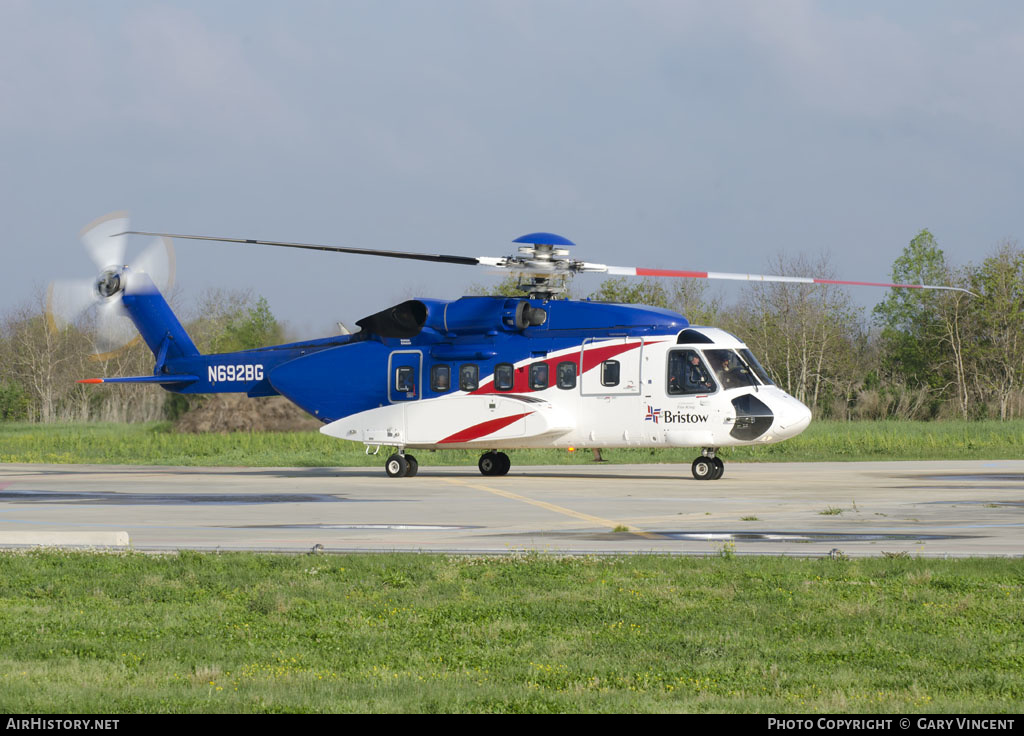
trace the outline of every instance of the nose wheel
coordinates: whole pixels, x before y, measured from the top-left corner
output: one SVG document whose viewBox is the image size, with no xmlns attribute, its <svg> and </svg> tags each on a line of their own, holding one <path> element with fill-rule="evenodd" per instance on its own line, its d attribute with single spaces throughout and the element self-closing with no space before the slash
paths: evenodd
<svg viewBox="0 0 1024 736">
<path fill-rule="evenodd" d="M 482 475 L 489 476 L 499 476 L 506 475 L 509 471 L 511 464 L 510 460 L 506 454 L 501 452 L 487 452 L 479 458 L 478 467 Z"/>
<path fill-rule="evenodd" d="M 722 477 L 724 473 L 724 462 L 719 458 L 712 456 L 711 457 L 702 455 L 693 461 L 691 468 L 693 477 L 697 480 L 716 480 Z"/>
</svg>

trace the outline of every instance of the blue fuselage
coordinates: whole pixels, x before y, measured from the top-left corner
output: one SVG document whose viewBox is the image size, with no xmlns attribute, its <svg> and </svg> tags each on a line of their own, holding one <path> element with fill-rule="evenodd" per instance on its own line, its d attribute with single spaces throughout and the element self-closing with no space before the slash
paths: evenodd
<svg viewBox="0 0 1024 736">
<path fill-rule="evenodd" d="M 664 309 L 592 302 L 532 300 L 500 297 L 465 297 L 455 301 L 413 300 L 360 321 L 360 333 L 228 354 L 169 357 L 157 369 L 167 375 L 187 375 L 196 379 L 188 383 L 164 383 L 168 390 L 183 393 L 243 392 L 253 396 L 283 395 L 324 423 L 398 401 L 433 398 L 464 390 L 459 377 L 473 370 L 479 378 L 493 375 L 496 364 L 516 364 L 528 359 L 542 360 L 547 354 L 582 345 L 587 339 L 675 334 L 689 325 L 684 317 Z M 396 370 L 408 373 L 407 384 L 396 384 Z M 530 392 L 529 382 L 520 380 L 516 391 Z M 443 369 L 448 371 L 448 381 L 435 380 Z M 537 323 L 524 325 L 523 310 Z"/>
</svg>

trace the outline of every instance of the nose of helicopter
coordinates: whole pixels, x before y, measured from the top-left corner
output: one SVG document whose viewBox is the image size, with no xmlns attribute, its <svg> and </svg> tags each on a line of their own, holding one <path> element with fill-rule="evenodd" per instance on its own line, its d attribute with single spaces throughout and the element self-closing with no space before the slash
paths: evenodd
<svg viewBox="0 0 1024 736">
<path fill-rule="evenodd" d="M 782 405 L 776 409 L 776 437 L 781 438 L 790 438 L 799 434 L 809 426 L 811 419 L 811 410 L 801 402 L 787 394 Z"/>
</svg>

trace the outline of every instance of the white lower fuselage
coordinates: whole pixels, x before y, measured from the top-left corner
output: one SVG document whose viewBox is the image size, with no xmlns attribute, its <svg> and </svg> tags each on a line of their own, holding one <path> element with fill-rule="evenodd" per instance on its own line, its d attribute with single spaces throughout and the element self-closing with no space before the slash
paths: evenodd
<svg viewBox="0 0 1024 736">
<path fill-rule="evenodd" d="M 741 341 L 715 328 L 690 328 L 705 337 L 707 342 L 679 344 L 675 335 L 594 339 L 577 346 L 513 363 L 515 372 L 527 371 L 537 362 L 549 363 L 550 386 L 526 391 L 502 391 L 495 387 L 495 375 L 483 376 L 475 391 L 454 391 L 438 398 L 401 400 L 393 390 L 391 403 L 339 419 L 321 428 L 323 434 L 367 444 L 426 449 L 457 448 L 489 449 L 595 447 L 691 447 L 712 448 L 773 443 L 793 437 L 807 428 L 812 414 L 804 404 L 757 376 Z M 705 384 L 683 387 L 677 382 L 685 358 L 687 369 L 696 354 Z M 561 360 L 577 362 L 574 386 L 560 385 L 555 368 Z M 730 354 L 738 371 L 730 375 L 714 367 L 714 361 Z M 421 370 L 417 385 L 428 379 Z"/>
</svg>

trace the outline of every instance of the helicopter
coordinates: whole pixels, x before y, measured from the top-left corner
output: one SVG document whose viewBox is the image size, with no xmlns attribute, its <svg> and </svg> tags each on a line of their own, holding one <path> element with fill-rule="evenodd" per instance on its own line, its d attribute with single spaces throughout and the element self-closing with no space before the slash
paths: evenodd
<svg viewBox="0 0 1024 736">
<path fill-rule="evenodd" d="M 477 468 L 483 476 L 507 475 L 512 464 L 505 450 L 527 448 L 701 448 L 690 469 L 695 480 L 719 480 L 725 473 L 720 448 L 777 443 L 799 435 L 811 422 L 811 409 L 776 385 L 746 344 L 730 333 L 714 327 L 691 325 L 683 315 L 655 307 L 565 299 L 567 280 L 578 273 L 953 290 L 957 287 L 614 266 L 577 260 L 570 255 L 575 243 L 555 233 L 535 232 L 516 238 L 517 252 L 506 257 L 470 257 L 251 239 L 132 231 L 125 213 L 113 213 L 85 227 L 80 237 L 100 273 L 95 279 L 51 284 L 46 310 L 54 327 L 72 322 L 95 308 L 101 356 L 121 348 L 137 333 L 154 354 L 153 375 L 83 379 L 80 383 L 151 383 L 178 394 L 244 393 L 250 397 L 283 396 L 323 423 L 321 434 L 365 444 L 366 448 L 394 447 L 384 464 L 389 477 L 416 477 L 420 465 L 410 450 L 461 448 L 481 450 Z M 486 267 L 520 273 L 522 297 L 467 296 L 454 300 L 413 298 L 356 321 L 358 332 L 231 353 L 201 354 L 162 295 L 173 281 L 173 239 L 225 242 Z M 128 235 L 157 238 L 133 263 L 124 265 Z"/>
</svg>

